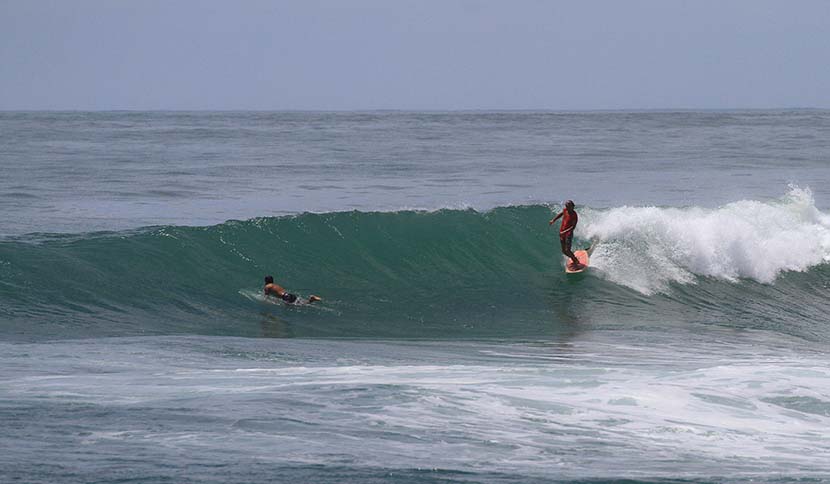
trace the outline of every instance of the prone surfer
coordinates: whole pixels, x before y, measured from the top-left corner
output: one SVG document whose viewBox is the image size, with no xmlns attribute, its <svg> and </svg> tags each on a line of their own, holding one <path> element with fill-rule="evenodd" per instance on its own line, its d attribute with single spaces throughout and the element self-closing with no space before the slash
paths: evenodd
<svg viewBox="0 0 830 484">
<path fill-rule="evenodd" d="M 574 254 L 571 249 L 574 231 L 578 221 L 578 216 L 574 208 L 575 206 L 572 200 L 565 201 L 565 208 L 548 223 L 552 226 L 554 222 L 560 218 L 562 218 L 559 234 L 562 253 L 571 259 L 574 265 L 578 267 L 582 265 Z"/>
<path fill-rule="evenodd" d="M 278 298 L 289 304 L 294 304 L 300 299 L 296 294 L 289 293 L 281 286 L 274 283 L 273 276 L 269 275 L 264 278 L 265 285 L 264 286 L 264 293 L 266 297 L 271 296 Z M 311 303 L 322 300 L 321 298 L 315 295 L 311 295 L 306 302 Z"/>
</svg>

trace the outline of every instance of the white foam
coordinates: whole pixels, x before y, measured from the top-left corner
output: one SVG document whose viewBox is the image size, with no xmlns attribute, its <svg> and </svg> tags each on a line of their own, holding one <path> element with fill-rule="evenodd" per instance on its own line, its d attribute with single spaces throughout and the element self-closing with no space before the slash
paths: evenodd
<svg viewBox="0 0 830 484">
<path fill-rule="evenodd" d="M 88 456 L 105 463 L 113 445 L 129 445 L 144 452 L 154 448 L 199 459 L 230 455 L 283 465 L 306 463 L 335 466 L 342 459 L 365 467 L 416 468 L 426 463 L 436 468 L 525 475 L 538 479 L 560 465 L 563 479 L 622 477 L 681 478 L 697 481 L 719 476 L 759 477 L 778 472 L 790 477 L 825 477 L 830 470 L 830 443 L 823 437 L 830 422 L 830 377 L 825 354 L 764 350 L 755 339 L 733 340 L 713 354 L 711 341 L 633 347 L 593 340 L 571 342 L 566 354 L 579 357 L 558 363 L 524 356 L 557 353 L 551 346 L 504 345 L 498 349 L 508 355 L 515 348 L 518 358 L 478 360 L 463 352 L 465 363 L 420 363 L 392 357 L 408 346 L 372 344 L 371 355 L 384 355 L 381 363 L 353 342 L 259 342 L 223 338 L 181 339 L 156 342 L 152 340 L 42 343 L 8 351 L 11 345 L 0 344 L 2 397 L 12 402 L 56 404 L 57 416 L 85 431 L 77 441 L 90 447 Z M 225 356 L 215 349 L 249 350 L 270 356 L 254 361 Z M 88 403 L 108 409 L 91 417 L 63 403 Z M 26 434 L 29 440 L 49 439 L 50 435 Z M 291 366 L 289 362 L 299 355 L 310 359 Z M 165 415 L 164 425 L 152 424 L 156 415 Z M 323 352 L 339 356 L 312 357 Z M 86 355 L 80 364 L 76 354 Z"/>
<path fill-rule="evenodd" d="M 298 307 L 300 306 L 312 308 L 319 311 L 334 312 L 336 311 L 332 308 L 324 307 L 322 304 L 312 304 L 307 301 L 307 296 L 298 295 L 298 299 L 293 303 L 286 303 L 280 299 L 273 297 L 265 296 L 261 290 L 239 289 L 237 293 L 251 301 L 276 306 L 284 307 L 288 306 L 293 307 Z M 333 301 L 327 299 L 327 303 L 332 303 Z"/>
<path fill-rule="evenodd" d="M 240 289 L 238 293 L 247 299 L 253 301 L 270 304 L 281 305 L 282 301 L 270 297 L 266 297 L 261 291 L 250 290 L 246 289 Z"/>
<path fill-rule="evenodd" d="M 788 194 L 779 200 L 766 202 L 747 200 L 731 203 L 716 209 L 692 208 L 620 207 L 605 211 L 586 210 L 580 236 L 601 240 L 592 257 L 592 266 L 607 279 L 647 294 L 665 291 L 670 283 L 690 284 L 695 282 L 698 275 L 732 281 L 745 278 L 771 284 L 783 271 L 805 271 L 814 266 L 830 261 L 830 217 L 816 209 L 811 190 L 791 185 Z"/>
</svg>

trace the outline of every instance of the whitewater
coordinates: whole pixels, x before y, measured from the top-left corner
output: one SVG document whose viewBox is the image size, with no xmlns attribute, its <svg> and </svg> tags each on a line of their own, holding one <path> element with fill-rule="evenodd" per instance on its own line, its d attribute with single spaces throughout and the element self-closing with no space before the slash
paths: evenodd
<svg viewBox="0 0 830 484">
<path fill-rule="evenodd" d="M 554 112 L 456 113 L 0 113 L 0 369 L 0 482 L 410 482 L 821 482 L 830 480 L 830 372 L 827 361 L 830 272 L 830 112 L 762 111 L 559 113 Z M 594 246 L 589 272 L 566 276 L 555 230 L 547 223 L 569 197 L 577 202 L 576 248 Z M 298 295 L 320 294 L 323 304 L 291 306 L 268 300 L 260 293 L 265 274 Z M 574 185 L 574 169 L 589 183 Z"/>
<path fill-rule="evenodd" d="M 631 287 L 646 294 L 667 290 L 670 283 L 692 284 L 702 277 L 715 278 L 733 282 L 748 278 L 769 285 L 780 273 L 788 271 L 804 272 L 830 260 L 830 217 L 816 209 L 811 190 L 792 187 L 782 199 L 767 203 L 750 200 L 732 202 L 716 209 L 689 208 L 619 207 L 597 213 L 585 225 L 585 236 L 601 241 L 594 256 L 594 265 L 612 281 Z"/>
</svg>

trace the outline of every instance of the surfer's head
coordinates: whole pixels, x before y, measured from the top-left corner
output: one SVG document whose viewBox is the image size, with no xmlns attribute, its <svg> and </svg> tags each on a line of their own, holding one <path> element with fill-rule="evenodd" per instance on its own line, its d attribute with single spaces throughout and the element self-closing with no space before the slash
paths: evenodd
<svg viewBox="0 0 830 484">
<path fill-rule="evenodd" d="M 264 277 L 265 284 L 273 284 L 274 282 L 273 276 L 269 275 Z"/>
<path fill-rule="evenodd" d="M 567 200 L 565 203 L 565 207 L 570 210 L 572 210 L 575 206 L 573 201 L 571 200 Z"/>
</svg>

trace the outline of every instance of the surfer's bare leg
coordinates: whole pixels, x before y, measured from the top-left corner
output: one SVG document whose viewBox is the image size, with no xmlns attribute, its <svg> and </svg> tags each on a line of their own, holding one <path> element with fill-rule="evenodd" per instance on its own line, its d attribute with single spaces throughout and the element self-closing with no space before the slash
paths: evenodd
<svg viewBox="0 0 830 484">
<path fill-rule="evenodd" d="M 318 296 L 314 295 L 310 295 L 312 296 L 309 296 L 308 303 L 312 303 L 318 301 L 322 301 L 322 299 Z"/>
<path fill-rule="evenodd" d="M 570 246 L 570 239 L 566 240 L 560 240 L 562 253 L 571 259 L 574 265 L 581 265 L 579 261 L 573 253 Z"/>
</svg>

